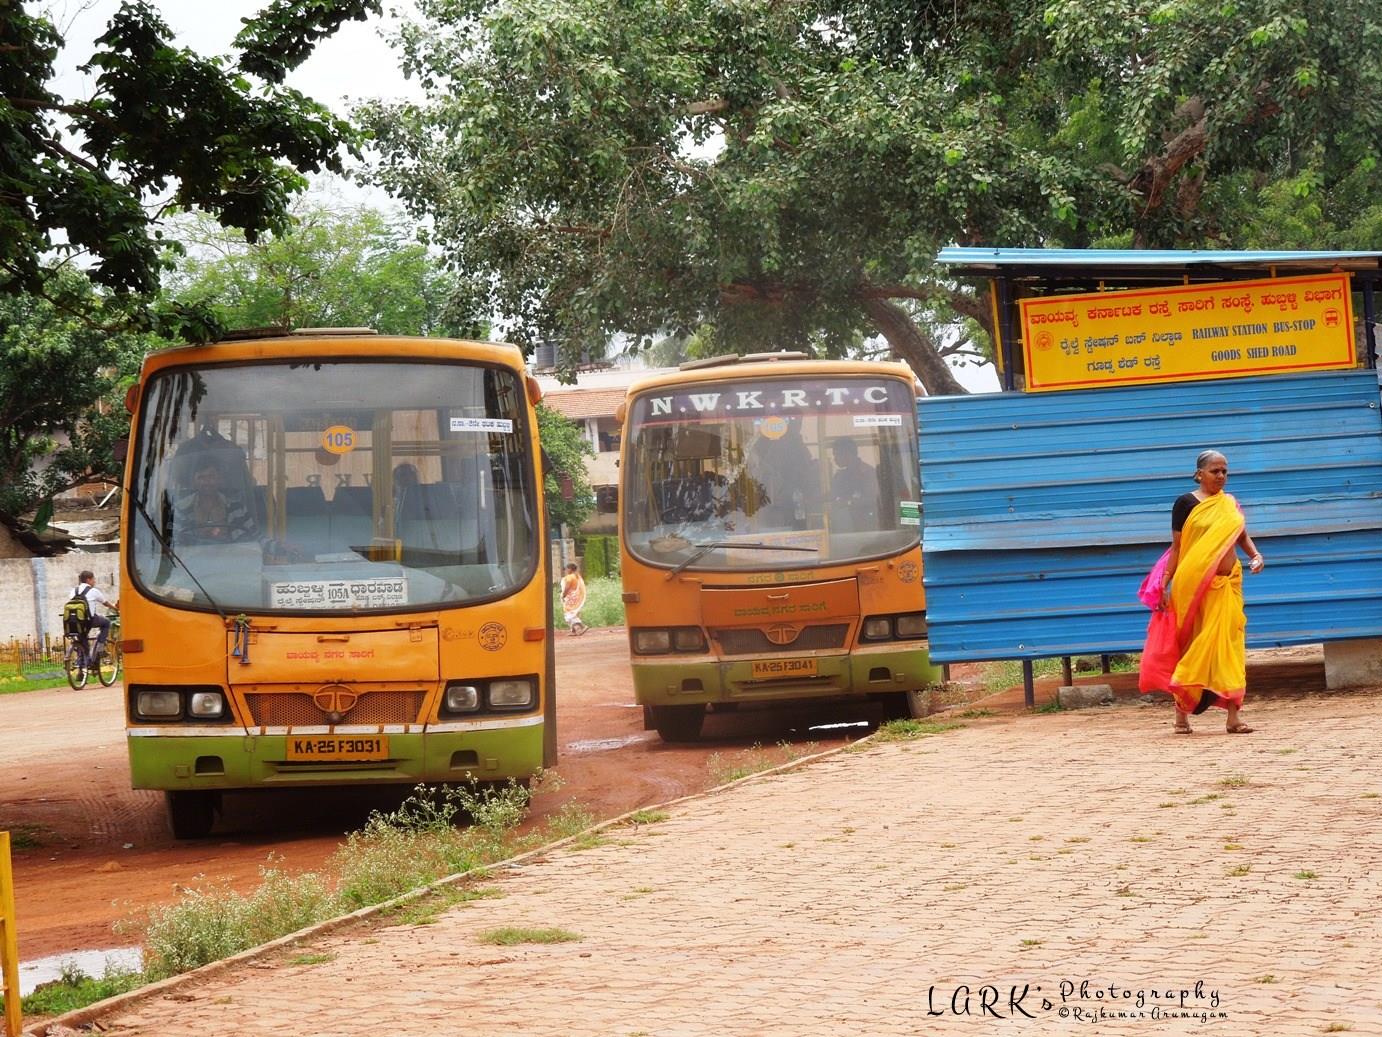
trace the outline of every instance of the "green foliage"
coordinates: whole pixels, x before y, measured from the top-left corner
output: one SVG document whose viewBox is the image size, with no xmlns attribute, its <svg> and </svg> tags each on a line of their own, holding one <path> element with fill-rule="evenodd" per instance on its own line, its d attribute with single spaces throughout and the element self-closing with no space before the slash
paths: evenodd
<svg viewBox="0 0 1382 1037">
<path fill-rule="evenodd" d="M 563 523 L 572 532 L 579 529 L 595 509 L 595 496 L 587 475 L 586 459 L 594 457 L 595 451 L 581 426 L 540 403 L 536 408 L 542 449 L 549 462 L 543 483 L 553 536 L 557 536 Z M 569 495 L 564 490 L 564 484 L 569 487 Z"/>
<path fill-rule="evenodd" d="M 273 867 L 261 868 L 261 884 L 247 896 L 220 887 L 187 891 L 179 902 L 150 909 L 145 930 L 145 971 L 150 980 L 172 976 L 221 959 L 339 914 L 339 902 L 326 878 L 313 872 L 293 877 Z"/>
<path fill-rule="evenodd" d="M 583 540 L 582 559 L 583 573 L 587 580 L 608 577 L 618 577 L 620 572 L 620 558 L 617 536 L 589 536 Z"/>
<path fill-rule="evenodd" d="M 1322 0 L 1306 9 L 1273 0 L 1182 0 L 1148 9 L 1129 0 L 999 0 L 919 5 L 883 0 L 727 5 L 717 0 L 573 0 L 557 5 L 525 0 L 419 0 L 420 20 L 397 40 L 405 63 L 429 93 L 425 104 L 366 104 L 356 113 L 379 147 L 375 177 L 436 225 L 434 240 L 525 343 L 562 340 L 570 364 L 582 343 L 623 331 L 680 356 L 693 335 L 718 351 L 807 346 L 830 354 L 857 350 L 861 337 L 881 331 L 932 390 L 947 383 L 938 350 L 985 351 L 987 305 L 933 269 L 935 251 L 944 244 L 1237 246 L 1246 234 L 1275 245 L 1270 219 L 1244 220 L 1272 185 L 1289 183 L 1292 207 L 1308 192 L 1334 216 L 1317 228 L 1313 248 L 1354 240 L 1377 225 L 1378 177 L 1369 176 L 1382 126 L 1382 23 L 1355 0 Z"/>
<path fill-rule="evenodd" d="M 294 222 L 287 230 L 248 241 L 241 231 L 223 228 L 206 216 L 184 219 L 176 228 L 188 252 L 165 279 L 165 293 L 189 307 L 207 309 L 226 327 L 370 327 L 385 334 L 481 337 L 487 329 L 458 323 L 452 316 L 456 282 L 415 238 L 410 225 L 368 207 L 346 207 L 320 196 L 294 209 Z"/>
<path fill-rule="evenodd" d="M 30 994 L 21 999 L 23 1014 L 30 1016 L 54 1016 L 66 1013 L 127 992 L 148 982 L 139 971 L 108 965 L 100 978 L 89 976 L 70 963 L 65 963 L 61 969 L 59 979 L 39 986 Z M 0 1012 L 3 1012 L 4 999 L 0 996 Z"/>
<path fill-rule="evenodd" d="M 38 295 L 0 295 L 0 512 L 13 517 L 29 512 L 58 493 L 92 479 L 107 478 L 117 482 L 122 466 L 113 458 L 113 443 L 128 431 L 128 415 L 124 408 L 121 387 L 136 372 L 147 341 L 131 334 L 111 334 Z M 103 305 L 83 276 L 66 271 L 49 282 L 56 292 L 83 300 L 83 305 L 99 316 Z"/>
<path fill-rule="evenodd" d="M 162 232 L 147 199 L 158 196 L 166 208 L 199 209 L 253 236 L 288 225 L 288 201 L 304 184 L 303 173 L 342 169 L 342 141 L 350 148 L 357 137 L 349 125 L 297 91 L 274 85 L 344 20 L 380 10 L 378 0 L 313 0 L 309 3 L 274 2 L 260 17 L 248 20 L 238 40 L 240 68 L 226 58 L 207 58 L 173 45 L 171 32 L 151 3 L 126 0 L 117 10 L 82 69 L 97 75 L 94 94 L 77 100 L 61 97 L 51 86 L 63 37 L 48 14 L 29 14 L 21 3 L 0 4 L 0 35 L 7 53 L 0 71 L 0 284 L 7 291 L 43 292 L 54 271 L 78 255 L 86 258 L 93 283 L 147 302 L 158 287 Z M 262 76 L 269 82 L 255 84 L 245 73 Z"/>
</svg>

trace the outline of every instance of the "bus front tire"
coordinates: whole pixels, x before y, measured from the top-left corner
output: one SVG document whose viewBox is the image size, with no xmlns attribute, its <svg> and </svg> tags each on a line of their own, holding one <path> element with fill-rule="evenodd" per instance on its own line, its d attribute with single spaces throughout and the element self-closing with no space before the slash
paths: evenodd
<svg viewBox="0 0 1382 1037">
<path fill-rule="evenodd" d="M 882 704 L 884 721 L 912 719 L 922 719 L 931 713 L 929 688 L 884 694 Z"/>
<path fill-rule="evenodd" d="M 217 799 L 215 792 L 202 790 L 166 791 L 165 796 L 169 826 L 173 836 L 178 839 L 194 839 L 203 838 L 210 834 L 215 818 Z"/>
<path fill-rule="evenodd" d="M 703 704 L 691 705 L 664 705 L 651 707 L 653 725 L 656 729 L 662 741 L 672 743 L 697 741 L 700 736 L 705 714 L 705 708 Z"/>
</svg>

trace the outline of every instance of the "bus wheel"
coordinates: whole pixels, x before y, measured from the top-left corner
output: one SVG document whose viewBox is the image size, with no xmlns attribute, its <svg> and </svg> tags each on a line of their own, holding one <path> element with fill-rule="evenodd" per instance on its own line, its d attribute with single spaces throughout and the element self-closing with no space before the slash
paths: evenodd
<svg viewBox="0 0 1382 1037">
<path fill-rule="evenodd" d="M 907 719 L 919 719 L 931 714 L 929 689 L 923 688 L 887 694 L 882 698 L 884 721 Z"/>
<path fill-rule="evenodd" d="M 203 838 L 209 835 L 214 822 L 217 795 L 212 791 L 197 790 L 183 791 L 166 791 L 165 796 L 169 826 L 174 837 L 178 839 L 192 839 Z"/>
<path fill-rule="evenodd" d="M 703 703 L 693 705 L 651 706 L 653 724 L 663 742 L 692 742 L 699 739 L 704 719 L 705 709 Z"/>
</svg>

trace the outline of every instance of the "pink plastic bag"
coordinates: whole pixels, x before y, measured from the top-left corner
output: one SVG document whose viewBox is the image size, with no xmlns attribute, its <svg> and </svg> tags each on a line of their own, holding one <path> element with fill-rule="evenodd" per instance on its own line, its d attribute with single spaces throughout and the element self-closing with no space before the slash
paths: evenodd
<svg viewBox="0 0 1382 1037">
<path fill-rule="evenodd" d="M 1172 608 L 1154 610 L 1148 626 L 1146 642 L 1140 659 L 1139 690 L 1144 693 L 1169 690 L 1172 677 L 1180 657 L 1176 617 Z"/>
<path fill-rule="evenodd" d="M 1138 591 L 1138 598 L 1150 609 L 1160 608 L 1171 551 L 1169 547 L 1148 573 L 1144 579 Z"/>
</svg>

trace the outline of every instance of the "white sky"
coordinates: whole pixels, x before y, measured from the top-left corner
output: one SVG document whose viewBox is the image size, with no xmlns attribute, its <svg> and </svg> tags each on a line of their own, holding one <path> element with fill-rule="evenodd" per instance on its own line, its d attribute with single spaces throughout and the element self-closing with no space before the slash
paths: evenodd
<svg viewBox="0 0 1382 1037">
<path fill-rule="evenodd" d="M 287 83 L 345 117 L 353 103 L 371 99 L 422 99 L 422 92 L 416 83 L 405 78 L 398 66 L 398 58 L 382 37 L 398 24 L 398 10 L 411 11 L 408 0 L 386 0 L 384 18 L 348 22 L 333 36 L 319 44 L 307 61 L 288 77 Z M 228 53 L 242 22 L 262 9 L 266 0 L 155 0 L 155 4 L 180 44 L 206 56 Z M 67 96 L 84 97 L 92 90 L 93 78 L 79 73 L 76 68 L 91 56 L 93 40 L 102 33 L 120 0 L 52 0 L 47 4 L 29 4 L 49 11 L 68 42 L 58 61 L 57 90 Z M 993 365 L 956 367 L 955 376 L 970 391 L 995 391 L 999 386 Z M 383 192 L 354 184 L 337 186 L 348 202 L 392 209 L 393 203 Z"/>
</svg>

